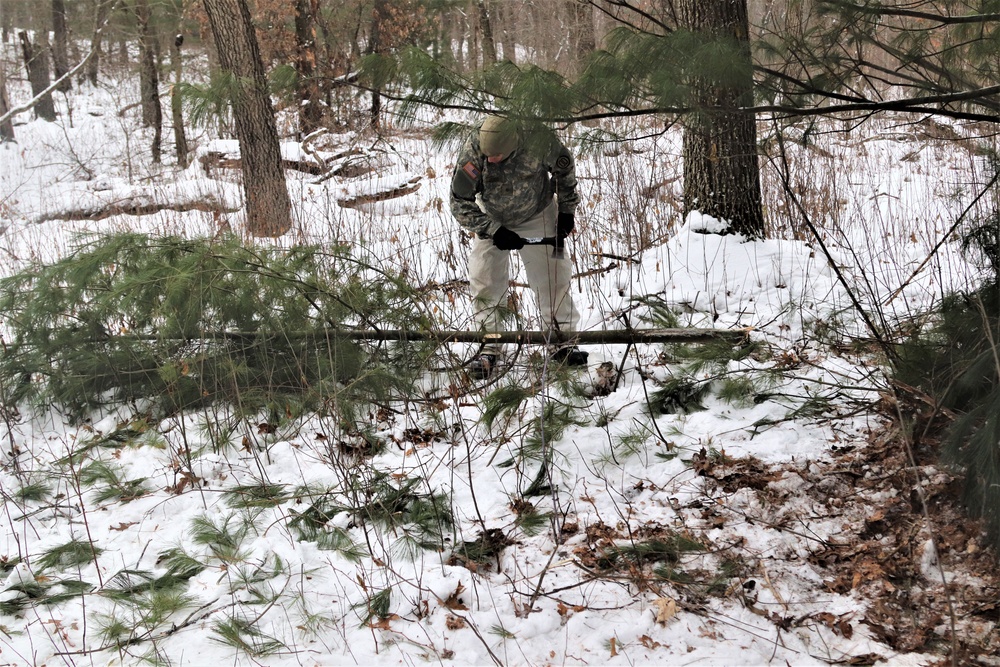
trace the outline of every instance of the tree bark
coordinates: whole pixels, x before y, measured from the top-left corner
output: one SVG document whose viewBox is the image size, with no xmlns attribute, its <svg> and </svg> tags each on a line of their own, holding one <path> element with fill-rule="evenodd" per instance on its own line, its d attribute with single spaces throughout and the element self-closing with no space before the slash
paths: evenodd
<svg viewBox="0 0 1000 667">
<path fill-rule="evenodd" d="M 683 145 L 684 169 L 683 212 L 699 211 L 730 223 L 732 230 L 750 237 L 762 237 L 764 233 L 760 186 L 755 116 L 739 108 L 753 106 L 753 74 L 750 49 L 746 0 L 684 0 L 680 4 L 681 27 L 722 44 L 735 45 L 739 60 L 727 69 L 724 80 L 701 73 L 696 73 L 690 84 L 694 93 L 694 111 L 685 117 Z"/>
<path fill-rule="evenodd" d="M 3 24 L 0 28 L 0 37 L 2 37 L 2 43 L 6 45 L 7 44 L 14 29 L 13 12 L 9 11 L 0 11 L 0 24 Z"/>
<path fill-rule="evenodd" d="M 51 81 L 48 66 L 48 62 L 44 48 L 35 48 L 25 31 L 19 31 L 18 36 L 21 43 L 23 56 L 28 78 L 32 88 L 33 96 L 38 96 L 49 87 Z M 53 99 L 51 93 L 42 95 L 34 107 L 36 117 L 49 121 L 55 121 L 56 113 Z"/>
<path fill-rule="evenodd" d="M 319 87 L 319 80 L 317 76 L 317 43 L 316 20 L 319 10 L 318 0 L 296 0 L 295 8 L 296 50 L 296 66 L 299 104 L 299 129 L 301 138 L 311 133 L 321 126 L 323 112 L 321 104 L 322 97 Z"/>
<path fill-rule="evenodd" d="M 172 57 L 174 73 L 174 84 L 171 89 L 171 109 L 176 158 L 179 167 L 183 168 L 187 167 L 189 159 L 183 113 L 182 99 L 179 92 L 179 88 L 182 81 L 183 66 L 182 62 L 181 49 L 183 42 L 183 35 L 179 33 L 175 36 L 173 44 Z"/>
<path fill-rule="evenodd" d="M 502 47 L 503 58 L 512 63 L 517 63 L 515 29 L 516 17 L 516 9 L 508 3 L 501 3 L 496 14 L 498 21 L 494 21 L 494 26 L 496 29 L 498 23 L 500 28 L 500 43 Z"/>
<path fill-rule="evenodd" d="M 569 74 L 577 75 L 582 72 L 583 64 L 596 48 L 596 38 L 592 5 L 586 0 L 567 0 L 566 6 L 570 27 L 570 44 L 572 59 L 569 68 Z"/>
<path fill-rule="evenodd" d="M 5 116 L 10 108 L 6 85 L 5 63 L 0 59 L 0 117 Z M 8 118 L 0 123 L 0 143 L 15 142 L 15 136 L 12 119 Z"/>
<path fill-rule="evenodd" d="M 497 54 L 491 18 L 486 5 L 486 0 L 478 0 L 477 5 L 483 57 L 483 65 L 488 66 L 497 62 Z"/>
<path fill-rule="evenodd" d="M 367 54 L 381 53 L 383 47 L 383 32 L 388 16 L 388 10 L 386 0 L 375 0 L 372 11 L 372 17 Z M 380 122 L 382 102 L 379 90 L 373 90 L 371 99 L 370 120 L 371 127 L 377 131 L 380 127 Z"/>
<path fill-rule="evenodd" d="M 52 12 L 53 35 L 54 41 L 52 47 L 53 69 L 54 78 L 59 79 L 69 70 L 68 53 L 68 33 L 64 0 L 52 0 L 51 6 Z M 72 80 L 67 77 L 57 89 L 64 94 L 72 89 Z"/>
<path fill-rule="evenodd" d="M 154 47 L 154 37 L 151 22 L 152 14 L 148 0 L 137 0 L 134 8 L 139 30 L 140 66 L 140 89 L 143 126 L 153 128 L 152 156 L 155 163 L 159 163 L 161 159 L 162 117 L 162 110 L 159 99 L 159 76 Z"/>
<path fill-rule="evenodd" d="M 91 41 L 91 50 L 94 52 L 86 67 L 86 77 L 92 86 L 96 86 L 98 81 L 101 51 L 102 29 L 106 22 L 114 0 L 93 0 L 93 9 L 95 18 L 94 31 Z"/>
<path fill-rule="evenodd" d="M 248 231 L 255 236 L 280 236 L 291 229 L 291 204 L 281 163 L 280 149 L 273 108 L 269 97 L 264 69 L 250 13 L 245 0 L 203 0 L 216 43 L 218 56 L 223 69 L 235 78 L 238 92 L 232 102 L 237 137 L 240 147 Z"/>
</svg>

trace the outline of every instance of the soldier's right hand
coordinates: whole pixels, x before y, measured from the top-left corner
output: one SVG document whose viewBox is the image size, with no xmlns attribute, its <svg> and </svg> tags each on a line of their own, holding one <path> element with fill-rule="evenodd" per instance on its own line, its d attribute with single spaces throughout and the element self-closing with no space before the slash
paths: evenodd
<svg viewBox="0 0 1000 667">
<path fill-rule="evenodd" d="M 492 236 L 493 245 L 501 250 L 519 250 L 524 247 L 525 243 L 520 235 L 501 225 Z"/>
</svg>

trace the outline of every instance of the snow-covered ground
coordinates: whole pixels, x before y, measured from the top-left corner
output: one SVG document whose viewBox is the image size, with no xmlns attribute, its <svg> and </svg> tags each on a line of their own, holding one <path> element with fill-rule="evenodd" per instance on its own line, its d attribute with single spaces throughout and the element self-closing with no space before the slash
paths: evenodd
<svg viewBox="0 0 1000 667">
<path fill-rule="evenodd" d="M 694 381 L 718 374 L 699 411 L 650 415 L 648 395 L 684 372 L 685 362 L 661 346 L 591 346 L 591 365 L 577 378 L 592 385 L 611 367 L 623 373 L 615 392 L 587 397 L 565 392 L 518 357 L 494 386 L 409 405 L 405 414 L 373 416 L 372 428 L 389 446 L 373 457 L 348 453 L 331 444 L 339 425 L 311 416 L 269 432 L 238 422 L 221 448 L 209 414 L 197 411 L 146 425 L 123 409 L 75 426 L 56 415 L 8 411 L 1 427 L 4 518 L 0 523 L 0 602 L 11 604 L 0 617 L 0 665 L 234 664 L 291 665 L 457 664 L 564 665 L 932 664 L 948 653 L 949 641 L 907 643 L 886 629 L 875 600 L 901 581 L 856 555 L 864 544 L 875 562 L 892 529 L 873 530 L 899 498 L 898 488 L 874 486 L 885 419 L 874 409 L 887 382 L 866 346 L 850 344 L 869 335 L 843 283 L 867 309 L 893 321 L 917 314 L 954 286 L 967 285 L 977 272 L 951 241 L 924 262 L 975 194 L 975 160 L 965 146 L 872 122 L 847 134 L 830 134 L 791 153 L 792 186 L 822 233 L 822 244 L 801 223 L 780 225 L 762 242 L 711 233 L 718 222 L 698 215 L 679 220 L 679 137 L 672 134 L 578 157 L 583 203 L 571 249 L 575 295 L 587 330 L 641 324 L 640 297 L 652 297 L 671 309 L 681 327 L 748 328 L 758 351 L 718 368 L 689 371 Z M 137 93 L 128 80 L 71 93 L 74 111 L 53 124 L 17 116 L 17 143 L 0 146 L 0 276 L 66 255 L 86 233 L 124 231 L 194 236 L 243 231 L 237 173 L 195 161 L 186 169 L 154 165 L 135 110 L 120 112 Z M 326 158 L 355 148 L 360 176 L 329 178 L 288 170 L 297 224 L 278 244 L 343 242 L 409 276 L 416 286 L 463 281 L 468 244 L 447 211 L 452 151 L 435 148 L 424 132 L 389 132 L 385 137 L 333 133 L 307 146 L 285 145 L 287 159 Z M 301 539 L 291 525 L 311 502 L 305 486 L 347 496 L 353 484 L 379 478 L 398 485 L 416 479 L 415 493 L 444 495 L 455 517 L 443 550 L 423 550 L 404 532 L 339 513 L 325 527 L 337 545 Z M 958 554 L 981 552 L 977 540 L 942 543 L 923 533 L 907 595 L 938 595 L 942 616 L 927 632 L 950 634 L 942 577 L 968 599 L 987 585 L 958 565 Z M 510 466 L 551 404 L 571 406 L 574 421 L 553 442 L 552 493 L 520 499 L 533 471 Z M 181 551 L 205 566 L 180 587 L 185 597 L 161 617 L 150 612 L 154 590 L 125 599 L 114 590 L 165 573 Z M 107 463 L 149 491 L 128 502 L 97 499 L 65 463 L 74 453 Z M 539 387 L 508 417 L 483 423 L 486 393 L 508 385 Z M 467 329 L 471 304 L 460 289 L 440 292 L 437 315 L 441 328 Z M 763 166 L 769 218 L 799 220 L 767 160 Z M 992 650 L 998 645 L 994 616 L 961 618 L 964 641 Z M 458 545 L 503 533 L 495 557 L 476 563 L 455 554 Z M 267 484 L 278 489 L 275 501 L 242 508 L 226 490 Z M 65 567 L 42 556 L 67 543 L 93 544 L 92 558 Z M 515 525 L 526 500 L 551 517 L 535 533 Z M 199 128 L 192 139 L 200 155 L 238 150 Z M 411 194 L 368 204 L 358 196 L 418 184 Z M 934 466 L 917 467 L 914 488 L 940 487 Z M 231 553 L 195 538 L 208 530 L 234 538 Z M 45 605 L 25 598 L 39 587 L 67 597 Z M 27 500 L 24 487 L 42 482 L 53 487 L 45 500 Z M 533 328 L 531 293 L 519 286 L 525 328 Z M 725 378 L 748 380 L 741 395 L 722 397 Z M 662 550 L 639 561 L 630 548 L 651 545 Z M 115 448 L 87 445 L 129 431 Z M 22 81 L 9 91 L 15 104 L 28 96 Z M 848 560 L 858 566 L 852 577 L 835 568 Z M 118 212 L 95 220 L 92 213 L 114 207 Z M 197 202 L 218 211 L 186 210 Z"/>
</svg>

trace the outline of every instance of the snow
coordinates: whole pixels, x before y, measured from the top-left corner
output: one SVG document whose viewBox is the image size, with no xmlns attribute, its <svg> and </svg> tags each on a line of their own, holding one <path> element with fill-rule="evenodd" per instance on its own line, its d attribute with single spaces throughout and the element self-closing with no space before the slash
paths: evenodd
<svg viewBox="0 0 1000 667">
<path fill-rule="evenodd" d="M 609 396 L 582 400 L 549 388 L 530 399 L 508 424 L 481 425 L 482 392 L 371 425 L 390 445 L 376 457 L 351 459 L 325 440 L 338 426 L 313 415 L 265 435 L 248 422 L 207 428 L 208 412 L 166 417 L 124 448 L 97 454 L 130 480 L 144 478 L 150 492 L 129 502 L 99 501 L 69 478 L 53 478 L 61 497 L 55 502 L 20 501 L 12 495 L 26 483 L 54 476 L 58 461 L 136 419 L 126 407 L 74 426 L 54 412 L 7 421 L 1 432 L 5 521 L 0 522 L 0 558 L 22 558 L 0 584 L 0 601 L 17 599 L 17 586 L 39 581 L 34 565 L 44 551 L 74 539 L 92 542 L 103 550 L 96 559 L 58 574 L 94 584 L 94 593 L 0 617 L 0 664 L 136 664 L 142 655 L 174 665 L 526 664 L 648 665 L 825 664 L 871 654 L 879 664 L 930 665 L 939 654 L 893 650 L 863 622 L 868 604 L 861 590 L 838 592 L 824 584 L 831 576 L 810 560 L 821 544 L 843 537 L 845 521 L 829 511 L 831 499 L 851 494 L 838 478 L 814 482 L 835 446 L 865 448 L 881 418 L 854 408 L 876 399 L 886 380 L 871 359 L 829 346 L 868 334 L 831 262 L 835 263 L 866 307 L 891 301 L 888 317 L 914 313 L 977 275 L 951 242 L 915 276 L 911 276 L 968 199 L 940 196 L 968 178 L 970 164 L 934 145 L 915 145 L 873 134 L 829 139 L 838 196 L 847 202 L 839 219 L 824 221 L 825 242 L 785 232 L 759 242 L 724 234 L 725 223 L 696 213 L 681 221 L 670 205 L 679 198 L 677 136 L 641 142 L 642 152 L 579 157 L 583 208 L 571 249 L 576 273 L 593 272 L 573 283 L 586 330 L 641 324 L 635 298 L 654 295 L 673 308 L 684 326 L 746 329 L 768 354 L 728 363 L 732 374 L 788 366 L 753 400 L 729 404 L 711 392 L 700 411 L 650 417 L 643 374 L 664 379 L 681 367 L 659 359 L 659 345 L 592 347 L 591 368 L 606 360 L 624 369 L 622 385 Z M 148 136 L 132 113 L 116 112 L 138 93 L 128 80 L 72 93 L 77 113 L 50 124 L 17 116 L 17 143 L 0 146 L 0 274 L 68 254 L 84 234 L 120 231 L 207 236 L 243 228 L 237 175 L 206 172 L 196 159 L 187 170 L 149 162 Z M 283 156 L 304 161 L 358 147 L 376 168 L 368 174 L 328 179 L 288 170 L 297 226 L 279 244 L 348 242 L 362 255 L 407 271 L 416 285 L 463 280 L 467 246 L 446 208 L 452 153 L 411 132 L 392 137 L 390 145 L 334 134 L 320 151 L 285 142 Z M 441 552 L 414 547 L 404 534 L 339 514 L 329 522 L 360 546 L 360 558 L 298 539 L 288 525 L 310 500 L 288 500 L 249 514 L 227 505 L 225 490 L 256 483 L 339 490 L 378 471 L 399 479 L 420 478 L 419 493 L 447 493 L 457 523 L 451 541 L 474 541 L 483 529 L 501 528 L 513 541 L 493 564 L 469 569 Z M 528 499 L 556 518 L 533 536 L 517 530 L 510 505 L 525 482 L 499 462 L 512 458 L 550 401 L 572 402 L 583 421 L 550 444 L 556 453 L 554 494 Z M 665 580 L 597 572 L 588 552 L 673 533 L 690 535 L 707 548 L 682 554 L 676 566 L 704 581 L 721 573 L 726 558 L 741 557 L 741 574 L 723 578 L 720 591 L 698 596 Z M 123 569 L 164 574 L 163 553 L 179 547 L 210 565 L 188 581 L 186 606 L 148 628 L 125 606 L 97 592 Z M 694 471 L 699 456 L 710 462 L 758 460 L 763 483 L 728 490 Z M 249 521 L 236 557 L 226 561 L 193 539 L 192 522 L 199 518 L 220 527 Z M 219 640 L 217 624 L 231 618 L 249 622 L 282 647 L 261 658 Z M 96 220 L 66 220 L 70 211 L 207 202 L 223 212 L 165 209 L 149 215 L 116 214 Z M 466 294 L 439 297 L 437 317 L 442 328 L 467 328 L 471 308 Z M 140 639 L 117 650 L 99 632 L 112 616 L 136 625 Z M 199 151 L 238 155 L 236 143 L 198 129 L 191 138 Z M 919 561 L 929 586 L 941 580 L 939 547 L 927 536 Z M 349 208 L 337 202 L 417 183 L 411 195 Z M 391 588 L 385 619 L 365 622 L 369 598 Z M 824 399 L 822 413 L 791 415 L 810 398 Z M 430 442 L 407 442 L 406 429 L 414 426 L 433 432 Z M 534 313 L 531 293 L 520 287 L 526 326 Z M 28 95 L 24 82 L 10 80 L 13 104 Z M 677 602 L 676 615 L 658 622 L 664 599 Z M 852 630 L 817 620 L 823 613 L 844 620 Z M 191 480 L 184 477 L 178 456 L 189 456 Z"/>
</svg>

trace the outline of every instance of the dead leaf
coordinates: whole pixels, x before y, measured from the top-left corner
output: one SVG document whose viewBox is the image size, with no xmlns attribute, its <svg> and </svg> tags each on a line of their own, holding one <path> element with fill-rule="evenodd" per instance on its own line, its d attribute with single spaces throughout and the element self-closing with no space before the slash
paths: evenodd
<svg viewBox="0 0 1000 667">
<path fill-rule="evenodd" d="M 445 600 L 441 602 L 442 606 L 457 611 L 467 611 L 468 608 L 462 601 L 461 595 L 465 588 L 460 582 L 455 591 Z"/>
<path fill-rule="evenodd" d="M 397 620 L 401 617 L 395 614 L 391 614 L 384 618 L 380 618 L 377 620 L 373 620 L 368 626 L 374 629 L 391 630 L 390 621 Z"/>
<path fill-rule="evenodd" d="M 653 600 L 653 605 L 657 608 L 656 615 L 656 623 L 665 624 L 671 620 L 677 613 L 677 602 L 673 599 L 669 597 L 664 597 Z"/>
<path fill-rule="evenodd" d="M 139 522 L 130 522 L 126 523 L 124 522 L 120 522 L 117 527 L 113 526 L 109 526 L 109 530 L 121 532 L 125 530 L 132 526 L 137 524 Z"/>
<path fill-rule="evenodd" d="M 452 630 L 458 630 L 466 627 L 466 621 L 462 618 L 458 616 L 449 613 L 446 617 L 446 625 L 447 629 Z"/>
</svg>

